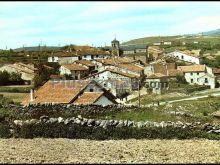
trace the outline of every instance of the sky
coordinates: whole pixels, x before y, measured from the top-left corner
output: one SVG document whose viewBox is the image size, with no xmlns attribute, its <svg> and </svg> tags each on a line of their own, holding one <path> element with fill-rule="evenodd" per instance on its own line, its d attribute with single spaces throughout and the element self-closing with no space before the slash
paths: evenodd
<svg viewBox="0 0 220 165">
<path fill-rule="evenodd" d="M 154 2 L 152 1 L 117 1 L 83 1 L 85 2 L 75 1 L 55 1 L 53 2 L 49 1 L 45 2 L 41 1 L 35 2 L 5 2 L 0 1 L 0 49 L 18 48 L 23 46 L 37 46 L 40 44 L 50 46 L 62 46 L 72 44 L 80 45 L 101 46 L 110 45 L 111 41 L 115 38 L 121 42 L 125 42 L 133 39 L 151 36 L 178 35 L 195 33 L 218 29 L 220 28 L 220 2 L 215 1 L 211 2 L 202 2 L 167 1 L 169 2 L 161 1 Z"/>
</svg>

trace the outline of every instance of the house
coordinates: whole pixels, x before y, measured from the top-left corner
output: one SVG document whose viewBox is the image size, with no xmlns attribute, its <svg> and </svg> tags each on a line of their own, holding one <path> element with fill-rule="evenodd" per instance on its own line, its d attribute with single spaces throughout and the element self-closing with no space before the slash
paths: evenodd
<svg viewBox="0 0 220 165">
<path fill-rule="evenodd" d="M 156 63 L 152 64 L 148 64 L 148 66 L 146 66 L 144 72 L 146 76 L 147 74 L 147 78 L 148 77 L 154 74 L 159 73 L 165 75 L 169 79 L 176 79 L 176 75 L 178 74 L 182 75 L 183 73 L 179 70 L 177 70 L 177 66 L 176 63 Z"/>
<path fill-rule="evenodd" d="M 188 66 L 178 66 L 177 69 L 183 72 L 186 80 L 189 84 L 193 84 L 204 85 L 210 86 L 211 89 L 215 88 L 216 84 L 216 77 L 213 73 L 213 72 L 212 68 L 208 67 L 205 65 L 192 65 Z"/>
<path fill-rule="evenodd" d="M 94 72 L 96 68 L 96 64 L 93 62 L 89 60 L 78 60 L 74 62 L 74 64 L 78 64 L 82 66 L 87 67 L 89 69 L 89 73 L 94 73 Z"/>
<path fill-rule="evenodd" d="M 109 90 L 113 94 L 116 96 L 123 95 L 123 94 L 132 92 L 133 90 L 137 90 L 138 87 L 137 84 L 140 77 L 134 74 L 131 74 L 123 72 L 118 69 L 119 70 L 113 69 L 106 69 L 102 71 L 91 75 L 83 79 L 91 79 L 95 80 L 104 87 Z"/>
<path fill-rule="evenodd" d="M 220 84 L 220 69 L 218 68 L 213 68 L 213 73 L 216 77 L 216 81 Z"/>
<path fill-rule="evenodd" d="M 78 80 L 89 75 L 89 68 L 81 65 L 79 64 L 64 64 L 66 65 L 62 65 L 59 70 L 60 71 L 60 75 L 70 75 L 73 79 Z"/>
<path fill-rule="evenodd" d="M 117 104 L 118 103 L 114 100 L 117 99 L 108 91 L 96 82 L 92 80 L 71 80 L 57 81 L 53 81 L 49 80 L 41 87 L 38 90 L 34 91 L 32 89 L 30 95 L 27 95 L 24 100 L 23 99 L 22 105 L 34 104 L 45 104 L 49 103 L 58 104 L 65 104 L 84 105 L 89 105 L 87 104 L 98 105 L 106 106 L 108 105 Z"/>
<path fill-rule="evenodd" d="M 156 73 L 154 74 L 153 74 L 147 77 L 145 82 L 145 84 L 146 82 L 145 87 L 147 87 L 148 91 L 150 91 L 155 94 L 161 94 L 164 89 L 166 89 L 164 90 L 168 89 L 168 80 L 166 75 L 160 73 Z"/>
<path fill-rule="evenodd" d="M 78 60 L 90 60 L 101 59 L 105 59 L 110 57 L 110 52 L 100 49 L 88 46 L 80 46 L 72 45 L 74 46 L 70 46 L 65 50 L 58 51 L 56 52 L 52 52 L 50 56 L 48 58 L 48 62 L 57 62 L 60 64 L 70 64 Z"/>
<path fill-rule="evenodd" d="M 167 40 L 167 42 L 165 41 L 164 40 L 163 45 L 172 45 L 172 42 L 168 42 Z"/>
<path fill-rule="evenodd" d="M 158 59 L 159 56 L 163 55 L 164 51 L 164 50 L 158 47 L 154 46 L 149 46 L 148 48 L 148 52 L 147 59 L 148 57 L 148 62 L 155 61 L 157 59 Z"/>
<path fill-rule="evenodd" d="M 70 64 L 77 60 L 81 59 L 80 56 L 72 52 L 58 51 L 56 52 L 52 52 L 50 56 L 49 54 L 48 61 L 49 62 L 58 62 L 60 65 L 65 64 Z"/>
<path fill-rule="evenodd" d="M 131 59 L 126 57 L 115 57 L 111 58 L 102 60 L 96 60 L 94 61 L 97 67 L 97 69 L 99 72 L 105 70 L 107 68 L 120 68 L 119 65 L 124 64 L 128 64 L 136 66 L 140 66 L 143 70 L 143 66 L 139 64 L 141 63 L 140 62 L 136 60 Z M 135 74 L 139 74 L 137 72 L 131 71 L 131 73 Z M 125 71 L 125 68 L 121 68 L 124 69 Z"/>
<path fill-rule="evenodd" d="M 12 64 L 8 64 L 1 67 L 0 70 L 1 71 L 6 71 L 10 73 L 14 72 L 17 73 L 21 74 L 21 79 L 25 81 L 28 85 L 29 84 L 33 83 L 33 79 L 35 75 L 35 73 L 37 69 L 38 68 L 35 68 L 33 64 L 26 64 L 19 62 Z"/>
<path fill-rule="evenodd" d="M 169 56 L 181 61 L 183 61 L 191 63 L 200 64 L 201 60 L 201 58 L 199 56 L 185 51 L 186 52 L 182 51 L 176 51 L 166 54 L 166 56 Z"/>
</svg>

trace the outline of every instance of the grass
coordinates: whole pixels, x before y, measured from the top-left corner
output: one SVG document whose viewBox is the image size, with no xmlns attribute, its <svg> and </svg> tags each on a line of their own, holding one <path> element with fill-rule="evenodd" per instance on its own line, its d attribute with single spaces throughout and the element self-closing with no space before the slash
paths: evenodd
<svg viewBox="0 0 220 165">
<path fill-rule="evenodd" d="M 31 91 L 29 90 L 33 87 L 28 85 L 22 86 L 23 85 L 18 86 L 20 85 L 16 86 L 0 86 L 0 92 L 4 92 L 19 93 L 27 93 Z"/>
<path fill-rule="evenodd" d="M 12 100 L 16 103 L 21 103 L 22 102 L 24 98 L 28 93 L 16 93 L 4 92 L 0 92 L 0 95 L 3 95 L 3 97 L 8 98 Z"/>
<path fill-rule="evenodd" d="M 159 107 L 151 108 L 150 107 L 146 108 L 140 108 L 140 110 L 125 111 L 119 112 L 114 112 L 104 113 L 97 116 L 96 115 L 97 118 L 106 119 L 128 120 L 141 121 L 147 121 L 145 120 L 158 122 L 165 121 L 170 121 L 177 122 L 175 121 L 188 122 L 197 122 L 199 121 L 203 123 L 209 122 L 212 123 L 213 119 L 212 115 L 211 114 L 220 108 L 220 97 L 207 97 L 209 98 L 204 98 L 196 100 L 184 101 L 169 104 L 173 106 L 168 107 L 168 105 L 160 105 Z M 168 113 L 166 113 L 170 111 L 175 111 L 188 112 L 194 115 L 195 116 L 190 117 L 173 115 Z M 150 98 L 150 96 L 147 97 Z"/>
</svg>

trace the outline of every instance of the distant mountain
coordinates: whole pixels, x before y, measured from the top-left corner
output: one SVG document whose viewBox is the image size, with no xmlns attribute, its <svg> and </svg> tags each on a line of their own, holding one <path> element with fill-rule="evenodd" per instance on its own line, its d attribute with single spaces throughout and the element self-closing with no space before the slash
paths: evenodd
<svg viewBox="0 0 220 165">
<path fill-rule="evenodd" d="M 167 41 L 173 42 L 174 41 L 179 41 L 183 42 L 192 41 L 190 42 L 197 41 L 205 41 L 212 42 L 216 43 L 217 41 L 219 44 L 220 40 L 220 29 L 215 29 L 217 30 L 212 30 L 210 31 L 197 33 L 191 34 L 180 35 L 166 36 L 155 36 L 139 38 L 135 39 L 122 43 L 120 44 L 123 45 L 127 45 L 146 44 L 150 44 L 158 42 Z M 205 36 L 209 36 L 208 38 Z"/>
<path fill-rule="evenodd" d="M 201 33 L 204 35 L 212 35 L 210 36 L 216 35 L 220 35 L 220 29 L 215 29 L 217 30 L 213 30 Z"/>
<path fill-rule="evenodd" d="M 15 52 L 19 52 L 24 50 L 27 51 L 54 51 L 52 50 L 56 51 L 61 49 L 63 47 L 49 46 L 44 46 L 38 47 L 40 46 L 37 46 L 33 47 L 24 47 L 13 49 Z"/>
</svg>

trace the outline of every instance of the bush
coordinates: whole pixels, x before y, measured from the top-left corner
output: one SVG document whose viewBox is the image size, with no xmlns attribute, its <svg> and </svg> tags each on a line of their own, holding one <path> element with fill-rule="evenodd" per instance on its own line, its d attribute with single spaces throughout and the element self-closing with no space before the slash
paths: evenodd
<svg viewBox="0 0 220 165">
<path fill-rule="evenodd" d="M 0 123 L 0 138 L 7 138 L 11 137 L 10 128 L 8 125 Z"/>
</svg>

